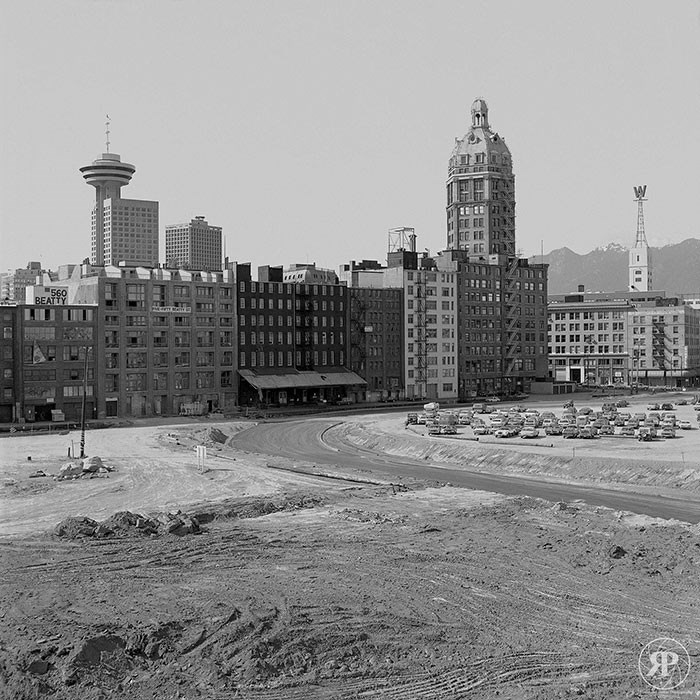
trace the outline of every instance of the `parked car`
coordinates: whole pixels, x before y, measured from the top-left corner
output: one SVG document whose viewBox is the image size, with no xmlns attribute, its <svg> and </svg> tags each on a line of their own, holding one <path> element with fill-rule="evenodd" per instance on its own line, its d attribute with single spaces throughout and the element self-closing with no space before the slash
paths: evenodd
<svg viewBox="0 0 700 700">
<path fill-rule="evenodd" d="M 579 431 L 578 437 L 582 439 L 593 439 L 597 437 L 597 432 L 594 428 L 586 427 Z"/>
<path fill-rule="evenodd" d="M 487 426 L 483 425 L 478 425 L 472 429 L 475 435 L 489 435 L 493 432 L 491 428 Z"/>
<path fill-rule="evenodd" d="M 564 438 L 577 438 L 579 433 L 579 429 L 577 427 L 569 425 L 571 426 L 566 426 L 563 430 L 562 434 Z"/>
<path fill-rule="evenodd" d="M 471 414 L 467 414 L 461 413 L 458 417 L 458 423 L 461 425 L 470 425 L 472 421 L 472 417 Z"/>
<path fill-rule="evenodd" d="M 661 430 L 661 437 L 664 438 L 675 438 L 676 436 L 675 430 L 671 427 L 666 426 L 668 427 L 663 427 Z"/>
<path fill-rule="evenodd" d="M 514 437 L 516 433 L 512 429 L 506 428 L 498 428 L 494 433 L 495 438 L 509 438 Z"/>
<path fill-rule="evenodd" d="M 678 424 L 678 427 L 683 430 L 690 430 L 692 429 L 692 425 L 690 421 L 686 420 L 680 420 Z"/>
<path fill-rule="evenodd" d="M 407 424 L 417 424 L 418 422 L 418 414 L 416 413 L 408 413 L 406 421 Z"/>
<path fill-rule="evenodd" d="M 629 402 L 625 399 L 621 399 L 616 402 L 616 407 L 621 408 L 629 406 Z"/>
<path fill-rule="evenodd" d="M 632 437 L 635 436 L 635 428 L 631 426 L 627 425 L 621 428 L 620 434 L 624 436 L 628 436 Z"/>
<path fill-rule="evenodd" d="M 519 434 L 521 438 L 539 438 L 539 429 L 532 427 L 526 427 L 521 430 Z"/>
<path fill-rule="evenodd" d="M 649 405 L 648 403 L 646 410 L 649 411 L 653 411 L 660 410 L 660 405 L 657 403 L 650 403 Z"/>
<path fill-rule="evenodd" d="M 495 396 L 490 396 L 485 399 L 486 402 L 493 403 L 497 403 L 501 401 L 500 397 L 493 395 Z"/>
<path fill-rule="evenodd" d="M 664 411 L 670 411 L 675 410 L 675 408 L 672 403 L 662 403 L 661 406 L 661 410 Z"/>
<path fill-rule="evenodd" d="M 563 428 L 558 424 L 555 423 L 545 427 L 545 435 L 551 435 L 558 436 L 563 434 Z"/>
<path fill-rule="evenodd" d="M 602 425 L 598 430 L 598 434 L 601 435 L 614 435 L 614 427 L 610 425 Z"/>
</svg>

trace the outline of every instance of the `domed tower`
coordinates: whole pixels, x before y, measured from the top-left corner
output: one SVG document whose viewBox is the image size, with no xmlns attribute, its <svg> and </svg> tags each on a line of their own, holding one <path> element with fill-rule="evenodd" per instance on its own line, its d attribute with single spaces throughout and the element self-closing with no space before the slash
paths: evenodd
<svg viewBox="0 0 700 700">
<path fill-rule="evenodd" d="M 457 139 L 449 161 L 447 187 L 447 248 L 467 251 L 470 256 L 486 256 L 490 254 L 502 254 L 515 255 L 515 182 L 510 151 L 501 137 L 489 128 L 488 107 L 484 99 L 476 99 L 471 106 L 471 127 L 462 139 Z"/>
</svg>

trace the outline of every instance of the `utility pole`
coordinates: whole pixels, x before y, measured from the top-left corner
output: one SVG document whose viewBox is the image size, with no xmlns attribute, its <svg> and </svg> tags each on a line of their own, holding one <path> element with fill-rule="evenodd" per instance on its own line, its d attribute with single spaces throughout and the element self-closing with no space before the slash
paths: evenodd
<svg viewBox="0 0 700 700">
<path fill-rule="evenodd" d="M 85 457 L 85 439 L 86 417 L 86 402 L 87 386 L 88 364 L 88 359 L 89 347 L 84 345 L 85 354 L 84 371 L 81 414 L 81 427 L 80 450 L 80 457 L 81 459 Z"/>
</svg>

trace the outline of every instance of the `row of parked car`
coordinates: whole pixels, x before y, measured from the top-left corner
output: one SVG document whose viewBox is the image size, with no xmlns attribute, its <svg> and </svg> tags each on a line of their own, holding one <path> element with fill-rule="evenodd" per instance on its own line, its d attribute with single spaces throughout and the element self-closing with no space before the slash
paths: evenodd
<svg viewBox="0 0 700 700">
<path fill-rule="evenodd" d="M 408 413 L 406 424 L 426 424 L 430 435 L 454 435 L 457 431 L 457 426 L 471 426 L 474 436 L 493 435 L 498 438 L 509 438 L 518 436 L 525 439 L 533 439 L 541 436 L 541 430 L 547 436 L 560 436 L 567 438 L 593 439 L 600 436 L 617 434 L 647 441 L 657 437 L 676 438 L 676 430 L 690 430 L 694 428 L 690 420 L 677 420 L 674 405 L 669 403 L 649 404 L 646 412 L 633 413 L 622 410 L 630 405 L 625 399 L 604 403 L 599 411 L 587 406 L 576 409 L 573 401 L 565 402 L 562 414 L 558 417 L 553 411 L 541 411 L 520 405 L 495 409 L 489 404 L 475 404 L 470 408 L 457 411 L 433 410 L 422 413 Z M 695 407 L 698 411 L 697 419 L 700 423 L 700 403 Z M 679 405 L 688 403 L 682 400 Z"/>
</svg>

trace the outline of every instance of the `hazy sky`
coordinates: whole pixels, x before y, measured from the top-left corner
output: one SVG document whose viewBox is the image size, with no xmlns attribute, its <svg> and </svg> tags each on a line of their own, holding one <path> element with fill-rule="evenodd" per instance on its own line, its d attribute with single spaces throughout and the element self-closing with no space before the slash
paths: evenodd
<svg viewBox="0 0 700 700">
<path fill-rule="evenodd" d="M 480 96 L 488 101 L 491 126 L 508 142 L 516 174 L 516 245 L 526 256 L 566 245 L 580 253 L 612 241 L 632 245 L 637 225 L 632 186 L 647 183 L 646 226 L 649 243 L 658 245 L 700 236 L 697 220 L 700 159 L 700 6 L 696 0 L 490 1 L 221 0 L 14 1 L 0 8 L 1 129 L 0 269 L 22 267 L 34 259 L 51 268 L 89 256 L 92 190 L 77 171 L 104 151 L 105 114 L 111 116 L 111 149 L 138 169 L 122 196 L 160 201 L 161 261 L 164 257 L 164 226 L 201 215 L 224 229 L 229 258 L 255 265 L 312 261 L 331 269 L 351 259 L 385 259 L 389 227 L 414 226 L 420 250 L 445 248 L 445 177 L 454 139 L 468 131 L 471 101 Z"/>
</svg>

